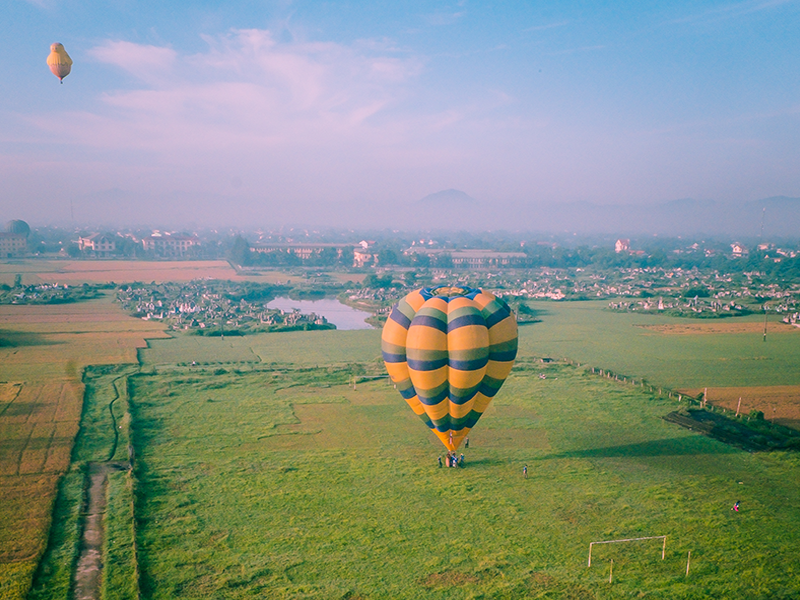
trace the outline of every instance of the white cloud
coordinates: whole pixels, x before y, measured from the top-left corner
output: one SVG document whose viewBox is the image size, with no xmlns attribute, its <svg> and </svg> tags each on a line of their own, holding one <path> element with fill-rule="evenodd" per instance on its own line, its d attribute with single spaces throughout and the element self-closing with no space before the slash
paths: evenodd
<svg viewBox="0 0 800 600">
<path fill-rule="evenodd" d="M 130 73 L 144 81 L 152 81 L 170 71 L 176 62 L 177 53 L 170 48 L 136 44 L 125 41 L 108 41 L 89 50 L 88 54 L 97 61 L 118 67 Z"/>
</svg>

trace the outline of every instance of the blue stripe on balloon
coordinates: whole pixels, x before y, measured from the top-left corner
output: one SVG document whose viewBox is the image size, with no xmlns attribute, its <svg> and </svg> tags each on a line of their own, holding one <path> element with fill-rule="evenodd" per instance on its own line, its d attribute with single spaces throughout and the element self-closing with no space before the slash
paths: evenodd
<svg viewBox="0 0 800 600">
<path fill-rule="evenodd" d="M 447 332 L 447 324 L 443 321 L 437 318 L 430 316 L 417 314 L 413 320 L 413 326 L 424 326 L 432 328 L 445 333 Z"/>
<path fill-rule="evenodd" d="M 448 365 L 448 357 L 436 360 L 422 360 L 408 359 L 408 367 L 416 371 L 432 371 Z"/>
<path fill-rule="evenodd" d="M 412 321 L 404 314 L 400 311 L 397 305 L 395 305 L 391 313 L 389 318 L 397 323 L 403 327 L 404 329 L 408 329 Z"/>
<path fill-rule="evenodd" d="M 423 405 L 429 406 L 433 406 L 439 404 L 448 397 L 448 389 L 444 388 L 443 390 L 434 396 L 430 397 L 430 398 L 423 396 L 423 393 L 418 391 L 418 397 L 420 401 Z"/>
<path fill-rule="evenodd" d="M 517 354 L 517 349 L 507 351 L 503 352 L 494 352 L 490 353 L 489 358 L 494 361 L 501 362 L 506 362 L 513 361 Z"/>
<path fill-rule="evenodd" d="M 413 386 L 411 387 L 410 387 L 405 390 L 399 390 L 399 392 L 402 397 L 407 400 L 413 398 L 417 393 Z"/>
<path fill-rule="evenodd" d="M 451 394 L 449 394 L 448 398 L 453 404 L 458 405 L 463 405 L 475 397 L 479 390 L 477 388 L 463 396 L 458 396 Z"/>
<path fill-rule="evenodd" d="M 382 352 L 382 357 L 384 362 L 391 363 L 401 363 L 406 361 L 406 354 L 395 354 L 386 352 Z"/>
<path fill-rule="evenodd" d="M 486 321 L 480 313 L 474 313 L 473 314 L 469 314 L 458 317 L 447 323 L 447 333 L 451 332 L 458 328 L 473 325 L 485 325 Z"/>
<path fill-rule="evenodd" d="M 448 363 L 450 367 L 456 369 L 464 371 L 471 371 L 483 368 L 488 364 L 489 356 L 471 360 L 456 360 L 450 359 Z"/>
<path fill-rule="evenodd" d="M 511 312 L 508 306 L 504 303 L 497 302 L 500 304 L 501 308 L 490 314 L 486 319 L 486 326 L 490 328 L 509 316 Z"/>
</svg>

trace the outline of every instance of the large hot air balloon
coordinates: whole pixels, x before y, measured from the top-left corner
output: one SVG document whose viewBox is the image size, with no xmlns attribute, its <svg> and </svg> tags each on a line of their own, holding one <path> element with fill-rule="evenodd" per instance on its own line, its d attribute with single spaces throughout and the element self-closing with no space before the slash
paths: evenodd
<svg viewBox="0 0 800 600">
<path fill-rule="evenodd" d="M 63 84 L 63 78 L 67 76 L 70 72 L 73 62 L 61 43 L 53 43 L 50 48 L 51 52 L 47 58 L 47 64 L 54 75 L 59 78 L 61 83 Z"/>
<path fill-rule="evenodd" d="M 391 379 L 412 409 L 439 438 L 449 451 L 454 452 L 482 415 L 510 372 L 516 356 L 518 336 L 516 319 L 507 304 L 493 295 L 478 289 L 455 287 L 437 287 L 418 290 L 409 294 L 394 307 L 382 331 L 382 356 Z"/>
</svg>

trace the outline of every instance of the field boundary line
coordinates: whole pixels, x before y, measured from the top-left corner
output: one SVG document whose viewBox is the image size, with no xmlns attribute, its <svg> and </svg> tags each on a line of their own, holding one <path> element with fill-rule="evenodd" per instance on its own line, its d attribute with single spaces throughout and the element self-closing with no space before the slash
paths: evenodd
<svg viewBox="0 0 800 600">
<path fill-rule="evenodd" d="M 17 399 L 23 387 L 24 382 L 1 382 L 13 387 L 17 387 L 17 392 L 0 411 L 0 417 L 2 417 L 5 412 Z"/>
</svg>

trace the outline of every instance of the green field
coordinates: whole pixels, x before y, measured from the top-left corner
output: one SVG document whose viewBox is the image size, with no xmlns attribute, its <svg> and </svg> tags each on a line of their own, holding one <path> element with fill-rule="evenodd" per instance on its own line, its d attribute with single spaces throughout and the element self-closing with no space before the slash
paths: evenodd
<svg viewBox="0 0 800 600">
<path fill-rule="evenodd" d="M 696 324 L 701 321 L 661 316 L 611 312 L 604 309 L 608 302 L 592 302 L 546 303 L 530 303 L 542 322 L 521 328 L 520 342 L 522 355 L 565 357 L 578 362 L 649 380 L 654 384 L 678 388 L 692 388 L 718 386 L 800 385 L 800 329 L 786 326 L 780 334 L 771 335 L 765 343 L 759 328 L 764 318 L 757 316 L 716 321 L 723 326 L 745 322 L 754 323 L 756 331 L 748 333 L 682 335 L 663 334 L 643 327 L 649 325 L 675 325 Z"/>
<path fill-rule="evenodd" d="M 85 373 L 86 396 L 71 472 L 62 483 L 50 545 L 36 577 L 33 598 L 65 598 L 76 542 L 76 485 L 88 461 L 126 460 L 129 440 L 135 451 L 133 478 L 125 471 L 109 477 L 104 598 L 196 598 L 599 598 L 800 598 L 800 567 L 795 558 L 800 539 L 800 456 L 789 452 L 749 453 L 668 423 L 660 418 L 680 405 L 659 392 L 593 375 L 594 366 L 668 387 L 797 385 L 800 371 L 799 334 L 789 330 L 764 342 L 758 333 L 667 335 L 639 325 L 683 323 L 687 320 L 606 312 L 603 303 L 535 304 L 542 322 L 520 328 L 521 356 L 506 384 L 470 436 L 466 469 L 438 469 L 436 459 L 444 450 L 385 379 L 367 380 L 382 373 L 378 331 L 320 331 L 219 338 L 187 336 L 152 341 L 139 353 L 140 367 L 95 367 Z M 585 565 L 591 541 L 667 534 L 666 557 L 661 561 L 661 540 L 595 547 L 591 569 Z M 567 358 L 581 366 L 561 361 L 541 363 L 542 356 Z M 739 499 L 740 513 L 729 509 Z M 612 558 L 614 579 L 608 582 Z"/>
<path fill-rule="evenodd" d="M 437 469 L 436 458 L 442 449 L 384 381 L 347 386 L 348 370 L 263 371 L 259 369 L 221 374 L 187 367 L 132 377 L 133 436 L 138 455 L 138 526 L 143 592 L 147 598 L 251 597 L 302 598 L 517 598 L 521 597 L 612 598 L 643 594 L 655 598 L 736 597 L 758 598 L 797 597 L 800 581 L 793 557 L 799 542 L 800 461 L 793 455 L 747 453 L 667 424 L 660 417 L 675 406 L 636 387 L 609 382 L 568 365 L 527 362 L 519 366 L 474 432 L 465 470 Z M 660 542 L 596 549 L 593 568 L 585 566 L 590 541 L 667 534 L 667 560 L 660 561 Z M 615 559 L 615 583 L 607 585 L 609 559 Z M 693 556 L 690 578 L 684 577 L 687 553 Z M 740 514 L 729 510 L 735 500 L 743 502 Z M 529 479 L 521 478 L 524 464 L 529 466 Z"/>
</svg>

